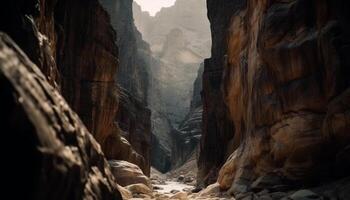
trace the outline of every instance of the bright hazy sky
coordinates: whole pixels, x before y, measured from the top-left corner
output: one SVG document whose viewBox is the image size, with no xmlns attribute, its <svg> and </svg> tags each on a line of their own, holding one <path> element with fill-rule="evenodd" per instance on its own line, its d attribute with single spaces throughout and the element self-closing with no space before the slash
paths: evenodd
<svg viewBox="0 0 350 200">
<path fill-rule="evenodd" d="M 163 7 L 168 7 L 173 5 L 176 0 L 135 0 L 141 7 L 143 11 L 147 11 L 153 16 Z"/>
</svg>

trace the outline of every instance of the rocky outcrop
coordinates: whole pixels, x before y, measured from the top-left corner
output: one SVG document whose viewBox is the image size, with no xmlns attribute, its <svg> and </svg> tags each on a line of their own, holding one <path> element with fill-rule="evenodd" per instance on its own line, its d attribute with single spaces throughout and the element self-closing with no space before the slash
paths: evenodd
<svg viewBox="0 0 350 200">
<path fill-rule="evenodd" d="M 0 119 L 2 123 L 2 141 L 16 142 L 16 150 L 7 151 L 4 155 L 7 162 L 12 164 L 3 165 L 8 176 L 4 180 L 8 189 L 4 190 L 4 195 L 22 199 L 111 199 L 117 200 L 122 199 L 112 174 L 100 146 L 86 128 L 78 117 L 71 109 L 56 89 L 52 87 L 43 73 L 29 59 L 6 35 L 0 32 L 0 84 L 1 108 Z M 18 189 L 19 179 L 22 186 L 20 192 L 13 193 L 14 189 Z M 22 158 L 25 158 L 31 162 L 24 162 Z"/>
<path fill-rule="evenodd" d="M 121 129 L 122 136 L 128 140 L 132 147 L 139 155 L 143 157 L 141 162 L 136 159 L 126 159 L 140 166 L 144 173 L 149 176 L 150 174 L 151 148 L 151 114 L 149 108 L 147 110 L 149 81 L 150 49 L 147 43 L 143 42 L 141 35 L 137 30 L 134 24 L 132 10 L 132 1 L 128 0 L 100 0 L 110 15 L 113 28 L 117 31 L 118 35 L 116 42 L 119 48 L 119 64 L 118 73 L 116 74 L 119 87 L 119 97 L 120 95 L 119 111 L 115 120 Z"/>
<path fill-rule="evenodd" d="M 349 60 L 348 56 L 350 31 L 348 25 L 350 18 L 346 10 L 350 7 L 350 3 L 343 1 L 306 1 L 302 0 L 284 1 L 258 1 L 254 0 L 238 1 L 224 1 L 220 3 L 208 0 L 209 17 L 226 19 L 225 25 L 212 21 L 212 27 L 218 27 L 217 33 L 227 33 L 220 36 L 220 40 L 227 41 L 219 46 L 214 45 L 212 50 L 219 49 L 224 70 L 224 79 L 217 87 L 222 87 L 225 103 L 229 111 L 229 118 L 234 122 L 234 137 L 232 142 L 222 146 L 221 151 L 234 152 L 221 170 L 218 179 L 221 189 L 229 189 L 229 192 L 238 196 L 243 193 L 273 188 L 278 191 L 282 188 L 299 187 L 326 182 L 348 176 L 349 157 L 347 156 L 350 144 L 348 115 L 349 105 Z M 205 79 L 208 74 L 208 67 L 204 73 L 204 88 L 207 88 Z M 206 91 L 203 98 L 207 100 Z M 232 9 L 226 10 L 231 5 Z M 293 197 L 300 195 L 303 191 Z"/>
</svg>

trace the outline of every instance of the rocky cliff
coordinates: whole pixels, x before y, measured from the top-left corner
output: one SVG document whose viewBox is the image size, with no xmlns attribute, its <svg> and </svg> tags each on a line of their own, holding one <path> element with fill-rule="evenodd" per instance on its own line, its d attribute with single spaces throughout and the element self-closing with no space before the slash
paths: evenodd
<svg viewBox="0 0 350 200">
<path fill-rule="evenodd" d="M 213 150 L 207 140 L 221 140 L 222 136 L 234 139 L 226 145 L 219 144 L 219 153 L 229 153 L 233 152 L 221 170 L 218 179 L 221 189 L 229 189 L 230 193 L 237 195 L 244 193 L 266 189 L 270 191 L 287 190 L 292 187 L 298 188 L 322 183 L 348 176 L 350 135 L 348 134 L 349 128 L 348 113 L 350 101 L 349 96 L 349 43 L 350 30 L 348 25 L 350 17 L 347 11 L 350 7 L 349 2 L 340 0 L 332 1 L 307 1 L 303 0 L 283 1 L 259 1 L 255 0 L 237 1 L 216 1 L 208 0 L 208 10 L 213 32 L 213 59 L 207 60 L 204 76 L 204 124 L 225 122 L 217 118 L 209 119 L 208 102 L 215 102 L 209 95 L 218 94 L 222 95 L 229 112 L 227 119 L 233 121 L 234 126 L 217 135 L 213 132 L 204 132 L 202 143 L 202 157 L 210 158 Z M 210 79 L 215 69 L 220 69 L 217 77 L 222 77 L 221 82 Z M 210 90 L 213 82 L 217 90 Z M 221 87 L 223 92 L 217 93 Z M 338 198 L 346 199 L 344 195 Z M 212 150 L 210 154 L 206 149 Z"/>
<path fill-rule="evenodd" d="M 115 33 L 110 25 L 109 17 L 97 0 L 86 3 L 79 1 L 63 1 L 12 1 L 1 7 L 1 13 L 3 16 L 0 22 L 0 30 L 9 34 L 28 55 L 30 59 L 34 61 L 46 75 L 53 86 L 59 89 L 70 105 L 79 115 L 87 127 L 93 134 L 99 143 L 103 144 L 107 137 L 113 133 L 114 127 L 113 121 L 118 107 L 118 102 L 116 97 L 114 75 L 116 71 L 118 63 L 117 58 L 117 48 L 115 44 Z"/>
<path fill-rule="evenodd" d="M 122 200 L 121 195 L 117 189 L 117 185 L 99 145 L 78 117 L 70 108 L 58 91 L 50 85 L 49 81 L 36 65 L 32 63 L 29 59 L 9 37 L 0 32 L 0 83 L 1 109 L 0 117 L 3 127 L 2 141 L 16 141 L 16 148 L 4 154 L 7 162 L 11 163 L 3 168 L 8 175 L 4 177 L 5 185 L 4 195 L 11 198 L 20 199 L 101 199 Z M 20 192 L 13 193 L 18 187 L 18 179 L 24 186 Z M 25 162 L 25 170 L 23 158 L 30 162 Z"/>
<path fill-rule="evenodd" d="M 108 159 L 123 159 L 142 166 L 146 166 L 144 159 L 131 147 L 130 143 L 121 137 L 121 131 L 115 124 L 116 115 L 118 108 L 118 103 L 115 76 L 118 64 L 118 54 L 116 42 L 116 35 L 110 23 L 109 15 L 97 0 L 81 1 L 22 1 L 5 1 L 1 7 L 0 29 L 10 35 L 41 70 L 45 75 L 52 86 L 59 90 L 69 104 L 78 114 L 99 143 Z"/>
<path fill-rule="evenodd" d="M 128 160 L 140 166 L 146 175 L 149 175 L 150 171 L 151 149 L 151 116 L 150 111 L 147 107 L 148 101 L 149 79 L 149 69 L 151 52 L 148 44 L 143 41 L 141 35 L 137 30 L 134 24 L 132 10 L 132 0 L 101 0 L 102 4 L 110 14 L 112 25 L 118 34 L 116 42 L 119 48 L 119 64 L 118 73 L 116 73 L 117 81 L 120 88 L 120 93 L 119 111 L 116 120 L 122 131 L 122 135 L 126 138 L 137 154 L 139 154 L 136 159 Z"/>
<path fill-rule="evenodd" d="M 211 1 L 207 1 L 208 13 L 212 35 L 212 55 L 210 59 L 206 59 L 203 74 L 203 90 L 202 94 L 203 104 L 203 122 L 202 135 L 200 145 L 200 153 L 198 161 L 198 174 L 197 181 L 199 185 L 206 185 L 215 182 L 217 178 L 219 170 L 232 151 L 230 148 L 234 134 L 234 129 L 232 121 L 229 116 L 228 109 L 224 102 L 223 95 L 221 90 L 225 59 L 227 48 L 226 40 L 227 34 L 227 27 L 229 27 L 230 19 L 232 13 L 235 13 L 240 6 L 242 1 L 231 1 L 227 0 Z"/>
</svg>

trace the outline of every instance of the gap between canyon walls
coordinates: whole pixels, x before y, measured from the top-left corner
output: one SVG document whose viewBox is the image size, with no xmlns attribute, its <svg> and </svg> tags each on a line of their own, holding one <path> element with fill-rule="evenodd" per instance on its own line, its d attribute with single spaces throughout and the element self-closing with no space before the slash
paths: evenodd
<svg viewBox="0 0 350 200">
<path fill-rule="evenodd" d="M 179 167 L 189 160 L 195 160 L 198 154 L 198 146 L 200 138 L 202 126 L 202 104 L 201 99 L 203 64 L 204 59 L 210 56 L 211 42 L 210 24 L 207 18 L 207 10 L 205 0 L 177 0 L 173 6 L 167 8 L 163 8 L 153 17 L 146 12 L 142 11 L 141 7 L 134 2 L 133 7 L 133 16 L 135 25 L 142 35 L 143 44 L 147 43 L 147 56 L 143 56 L 147 61 L 147 65 L 141 66 L 148 70 L 148 105 L 152 112 L 152 131 L 153 135 L 152 150 L 152 164 L 160 171 L 165 172 L 173 168 Z"/>
</svg>

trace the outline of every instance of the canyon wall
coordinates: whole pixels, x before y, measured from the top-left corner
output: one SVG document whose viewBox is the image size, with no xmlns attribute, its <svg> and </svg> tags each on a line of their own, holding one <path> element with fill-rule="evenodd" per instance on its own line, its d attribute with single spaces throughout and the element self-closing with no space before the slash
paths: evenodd
<svg viewBox="0 0 350 200">
<path fill-rule="evenodd" d="M 350 16 L 347 11 L 350 7 L 349 2 L 340 0 L 330 1 L 325 0 L 319 1 L 296 0 L 286 1 L 251 0 L 241 1 L 219 1 L 208 0 L 208 11 L 213 33 L 213 58 L 207 60 L 203 78 L 204 86 L 204 123 L 223 123 L 220 119 L 209 118 L 208 103 L 212 103 L 217 97 L 207 98 L 214 94 L 223 95 L 223 100 L 229 112 L 227 119 L 232 121 L 234 126 L 229 128 L 226 137 L 233 138 L 228 144 L 216 143 L 221 148 L 219 152 L 233 153 L 220 171 L 218 181 L 221 188 L 236 195 L 252 191 L 259 191 L 264 189 L 287 190 L 291 187 L 305 187 L 327 182 L 348 176 L 350 135 L 348 133 L 350 127 L 349 120 L 349 87 L 350 81 L 349 60 Z M 205 139 L 220 140 L 223 135 L 207 132 L 204 126 L 201 157 L 216 153 Z M 219 76 L 222 82 L 211 80 L 211 74 L 215 68 L 220 69 Z M 215 82 L 216 90 L 210 92 L 210 85 Z"/>
<path fill-rule="evenodd" d="M 117 54 L 117 47 L 114 42 L 116 37 L 115 33 L 110 25 L 109 17 L 97 0 L 86 3 L 81 3 L 84 1 L 76 1 L 72 2 L 63 0 L 61 1 L 18 1 L 4 2 L 1 11 L 2 16 L 0 29 L 10 35 L 29 57 L 44 72 L 51 84 L 59 90 L 66 99 L 69 104 L 79 115 L 87 127 L 92 133 L 100 144 L 103 144 L 107 137 L 113 133 L 114 129 L 113 121 L 118 107 L 117 94 L 115 88 L 114 73 L 115 75 L 118 63 Z"/>
<path fill-rule="evenodd" d="M 5 1 L 1 7 L 0 30 L 9 34 L 28 56 L 41 70 L 45 75 L 50 83 L 62 94 L 74 111 L 76 111 L 88 129 L 100 144 L 107 158 L 126 160 L 144 167 L 146 173 L 149 168 L 149 164 L 145 163 L 145 159 L 134 150 L 128 141 L 121 137 L 121 131 L 115 124 L 118 107 L 118 92 L 116 88 L 115 76 L 117 72 L 118 60 L 118 51 L 116 41 L 117 37 L 111 25 L 109 14 L 104 9 L 97 0 L 86 1 L 67 1 L 63 0 L 57 1 L 19 1 Z"/>
<path fill-rule="evenodd" d="M 232 151 L 230 148 L 234 134 L 234 128 L 233 123 L 229 116 L 228 108 L 224 102 L 222 90 L 221 90 L 224 67 L 226 60 L 227 45 L 226 43 L 227 27 L 229 27 L 230 19 L 231 15 L 239 9 L 243 1 L 237 0 L 233 1 L 227 0 L 211 1 L 207 1 L 208 13 L 212 35 L 212 47 L 211 58 L 205 60 L 205 63 L 203 77 L 203 90 L 202 94 L 203 106 L 203 119 L 202 136 L 200 144 L 200 153 L 198 161 L 198 168 L 197 182 L 198 186 L 202 187 L 216 181 L 220 167 L 222 166 Z"/>
<path fill-rule="evenodd" d="M 120 96 L 119 111 L 117 115 L 116 121 L 121 129 L 122 130 L 121 134 L 125 137 L 136 152 L 143 157 L 141 162 L 132 162 L 140 166 L 146 175 L 149 175 L 150 171 L 152 134 L 151 129 L 151 111 L 147 108 L 148 102 L 149 78 L 149 69 L 151 52 L 148 44 L 142 40 L 142 36 L 135 27 L 133 19 L 132 4 L 133 1 L 129 0 L 101 0 L 102 5 L 104 6 L 110 15 L 112 25 L 118 34 L 116 42 L 119 49 L 119 63 L 118 72 L 116 73 L 118 85 L 120 92 Z"/>
<path fill-rule="evenodd" d="M 70 108 L 66 102 L 56 89 L 51 86 L 47 78 L 40 70 L 19 48 L 8 36 L 1 32 L 0 37 L 0 83 L 1 109 L 0 118 L 3 130 L 2 140 L 6 142 L 16 142 L 16 148 L 9 150 L 7 145 L 1 147 L 5 153 L 4 157 L 10 164 L 3 166 L 7 174 L 3 179 L 5 182 L 3 195 L 17 199 L 77 199 L 99 199 L 122 200 L 121 195 L 117 189 L 117 185 L 102 151 L 99 145 L 78 117 Z M 19 193 L 17 190 L 20 184 L 24 185 Z"/>
</svg>

